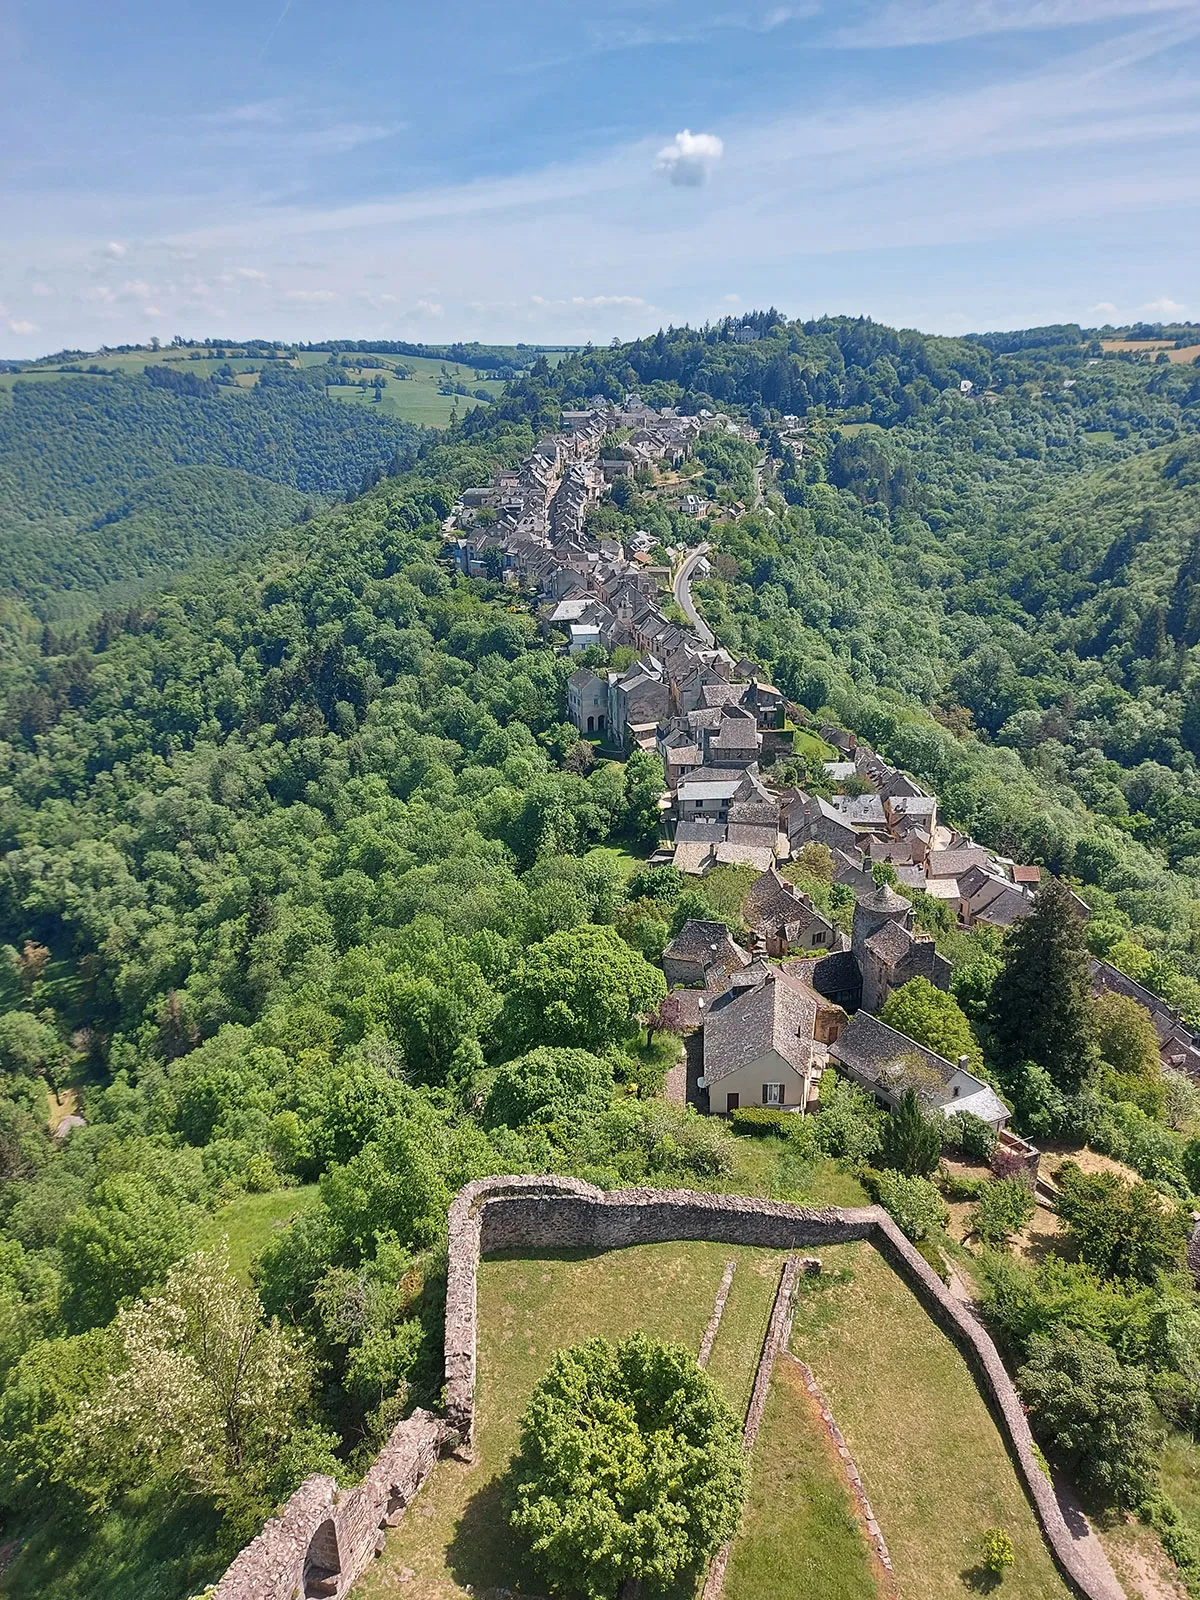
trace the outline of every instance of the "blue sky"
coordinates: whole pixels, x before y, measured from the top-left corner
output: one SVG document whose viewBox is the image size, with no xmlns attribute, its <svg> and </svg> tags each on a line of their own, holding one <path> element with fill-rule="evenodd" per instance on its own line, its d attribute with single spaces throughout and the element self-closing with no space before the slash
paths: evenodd
<svg viewBox="0 0 1200 1600">
<path fill-rule="evenodd" d="M 596 341 L 773 304 L 794 315 L 860 311 L 892 323 L 949 333 L 1071 319 L 1091 323 L 1200 314 L 1200 0 L 585 0 L 45 0 L 0 0 L 0 355 L 186 335 Z"/>
</svg>

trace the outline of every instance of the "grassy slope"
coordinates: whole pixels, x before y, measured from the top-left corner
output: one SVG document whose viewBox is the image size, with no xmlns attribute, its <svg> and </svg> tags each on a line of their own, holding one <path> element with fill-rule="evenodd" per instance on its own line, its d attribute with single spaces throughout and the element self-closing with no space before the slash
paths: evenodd
<svg viewBox="0 0 1200 1600">
<path fill-rule="evenodd" d="M 762 1426 L 755 1449 L 753 1479 L 743 1518 L 743 1530 L 731 1553 L 725 1588 L 726 1600 L 873 1600 L 878 1592 L 865 1539 L 855 1517 L 848 1489 L 830 1441 L 823 1437 L 797 1368 L 785 1359 L 777 1362 Z"/>
<path fill-rule="evenodd" d="M 227 1243 L 231 1268 L 240 1281 L 248 1284 L 251 1263 L 263 1250 L 275 1232 L 285 1227 L 302 1211 L 314 1202 L 318 1193 L 318 1185 L 312 1184 L 295 1188 L 242 1195 L 215 1213 L 208 1222 L 200 1242 L 206 1248 L 222 1239 Z"/>
<path fill-rule="evenodd" d="M 532 1385 L 543 1375 L 555 1350 L 594 1335 L 614 1337 L 639 1329 L 698 1348 L 727 1259 L 737 1258 L 741 1293 L 713 1357 L 714 1377 L 725 1385 L 735 1406 L 753 1372 L 775 1284 L 772 1253 L 698 1243 L 638 1247 L 590 1256 L 571 1253 L 534 1259 L 495 1257 L 481 1263 L 479 1292 L 480 1326 L 477 1459 L 470 1467 L 451 1461 L 441 1463 L 411 1514 L 388 1538 L 387 1549 L 352 1592 L 363 1598 L 403 1593 L 407 1600 L 444 1600 L 500 1586 L 535 1596 L 544 1590 L 512 1548 L 502 1507 L 503 1473 L 517 1443 L 519 1418 Z"/>
<path fill-rule="evenodd" d="M 962 1356 L 874 1248 L 865 1244 L 823 1249 L 826 1278 L 801 1292 L 791 1346 L 813 1369 L 853 1454 L 899 1575 L 903 1600 L 943 1600 L 976 1593 L 982 1534 L 988 1527 L 1002 1527 L 1013 1539 L 1017 1563 L 1004 1578 L 1005 1600 L 1058 1600 L 1070 1593 L 1057 1573 L 994 1422 Z M 829 1276 L 845 1271 L 846 1281 Z"/>
</svg>

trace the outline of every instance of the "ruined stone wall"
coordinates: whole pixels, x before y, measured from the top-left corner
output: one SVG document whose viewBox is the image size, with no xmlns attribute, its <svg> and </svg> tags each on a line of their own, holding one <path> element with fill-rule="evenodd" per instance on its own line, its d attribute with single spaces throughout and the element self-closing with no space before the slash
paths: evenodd
<svg viewBox="0 0 1200 1600">
<path fill-rule="evenodd" d="M 322 1474 L 307 1479 L 257 1537 L 241 1551 L 212 1592 L 212 1600 L 292 1600 L 310 1593 L 341 1600 L 369 1563 L 380 1545 L 382 1528 L 395 1524 L 424 1482 L 451 1434 L 444 1421 L 421 1409 L 396 1427 L 360 1485 L 340 1493 L 333 1479 Z"/>
<path fill-rule="evenodd" d="M 306 1481 L 256 1539 L 242 1551 L 213 1591 L 212 1600 L 295 1600 L 307 1593 L 342 1600 L 381 1543 L 381 1529 L 398 1521 L 445 1448 L 469 1447 L 474 1418 L 477 1338 L 477 1278 L 480 1255 L 505 1250 L 603 1249 L 676 1240 L 700 1240 L 786 1250 L 868 1239 L 877 1245 L 964 1352 L 988 1399 L 1055 1559 L 1072 1589 L 1086 1600 L 1124 1600 L 1108 1578 L 1092 1571 L 1076 1550 L 1049 1482 L 1038 1467 L 1025 1413 L 991 1339 L 879 1207 L 817 1210 L 751 1198 L 656 1190 L 601 1191 L 574 1178 L 536 1177 L 486 1178 L 463 1188 L 450 1207 L 445 1337 L 446 1419 L 420 1411 L 398 1426 L 359 1487 L 339 1493 L 331 1477 L 316 1476 Z M 337 1571 L 323 1579 L 305 1566 L 336 1561 Z"/>
</svg>

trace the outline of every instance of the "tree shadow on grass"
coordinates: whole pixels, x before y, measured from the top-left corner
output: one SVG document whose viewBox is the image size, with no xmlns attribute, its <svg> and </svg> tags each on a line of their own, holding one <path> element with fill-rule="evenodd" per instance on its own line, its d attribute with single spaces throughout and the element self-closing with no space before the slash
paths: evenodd
<svg viewBox="0 0 1200 1600">
<path fill-rule="evenodd" d="M 447 1568 L 456 1583 L 478 1596 L 501 1590 L 520 1596 L 534 1597 L 544 1593 L 544 1583 L 540 1583 L 531 1565 L 528 1552 L 510 1526 L 507 1495 L 508 1475 L 504 1474 L 489 1481 L 469 1499 L 457 1523 L 446 1553 Z"/>
<path fill-rule="evenodd" d="M 965 1587 L 973 1593 L 990 1594 L 998 1589 L 1002 1581 L 1002 1575 L 980 1563 L 963 1571 L 960 1576 Z"/>
</svg>

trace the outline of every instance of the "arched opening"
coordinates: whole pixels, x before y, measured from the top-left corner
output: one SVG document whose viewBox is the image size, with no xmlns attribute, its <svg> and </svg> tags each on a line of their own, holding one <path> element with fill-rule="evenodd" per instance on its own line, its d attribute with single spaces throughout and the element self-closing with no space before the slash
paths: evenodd
<svg viewBox="0 0 1200 1600">
<path fill-rule="evenodd" d="M 594 731 L 594 717 L 590 714 L 587 718 L 587 730 L 589 733 Z"/>
<path fill-rule="evenodd" d="M 324 1600 L 337 1594 L 341 1576 L 340 1557 L 336 1529 L 332 1519 L 326 1519 L 315 1532 L 306 1554 L 303 1572 L 303 1594 L 306 1600 Z"/>
</svg>

